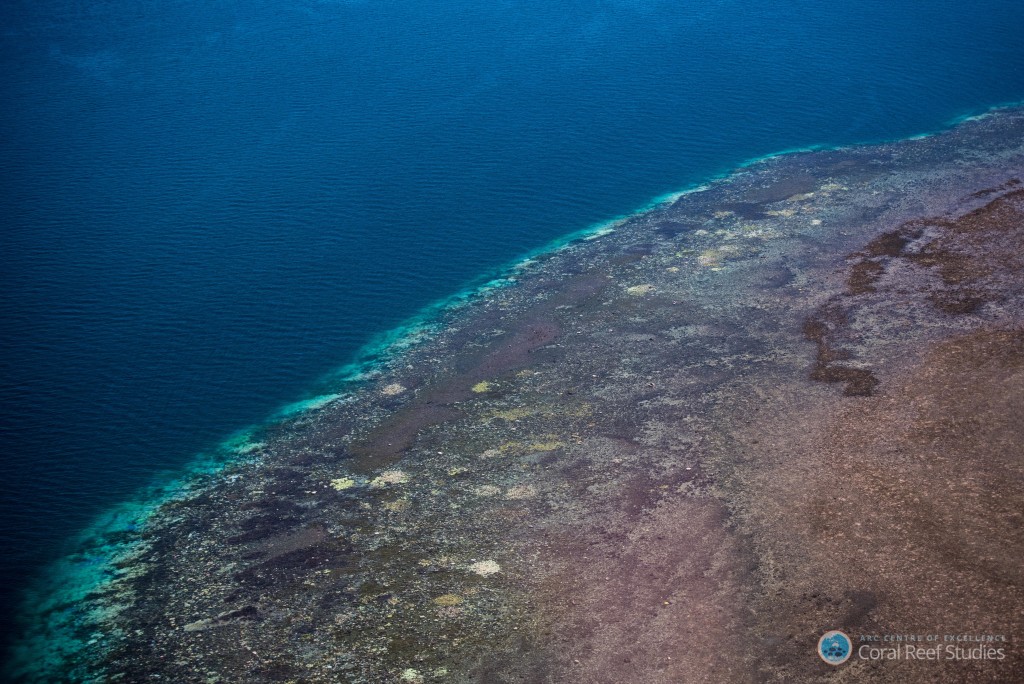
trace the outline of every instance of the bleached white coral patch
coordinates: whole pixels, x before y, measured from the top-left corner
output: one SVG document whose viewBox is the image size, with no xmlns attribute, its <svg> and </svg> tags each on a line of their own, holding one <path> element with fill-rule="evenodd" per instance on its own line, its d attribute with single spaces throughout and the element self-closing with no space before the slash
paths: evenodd
<svg viewBox="0 0 1024 684">
<path fill-rule="evenodd" d="M 404 392 L 407 388 L 402 385 L 398 383 L 391 383 L 384 386 L 381 390 L 381 394 L 385 396 L 395 396 Z"/>
<path fill-rule="evenodd" d="M 383 471 L 378 477 L 371 480 L 370 485 L 374 487 L 384 487 L 389 485 L 404 484 L 410 481 L 409 475 L 402 471 L 398 470 Z"/>
<path fill-rule="evenodd" d="M 476 574 L 486 577 L 499 573 L 502 570 L 500 566 L 496 561 L 490 560 L 476 562 L 469 566 L 469 569 Z"/>
</svg>

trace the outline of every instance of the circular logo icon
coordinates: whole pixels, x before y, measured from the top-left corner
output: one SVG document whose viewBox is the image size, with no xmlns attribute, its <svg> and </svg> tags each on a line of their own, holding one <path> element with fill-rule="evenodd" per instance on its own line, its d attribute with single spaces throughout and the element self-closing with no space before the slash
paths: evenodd
<svg viewBox="0 0 1024 684">
<path fill-rule="evenodd" d="M 838 630 L 833 630 L 824 634 L 819 640 L 817 650 L 820 657 L 827 663 L 831 665 L 839 665 L 846 662 L 851 656 L 853 651 L 851 639 L 843 632 Z"/>
</svg>

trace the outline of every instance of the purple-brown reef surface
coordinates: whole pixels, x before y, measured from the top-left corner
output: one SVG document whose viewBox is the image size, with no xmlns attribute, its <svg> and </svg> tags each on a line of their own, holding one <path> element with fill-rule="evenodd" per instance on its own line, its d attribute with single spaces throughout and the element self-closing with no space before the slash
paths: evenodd
<svg viewBox="0 0 1024 684">
<path fill-rule="evenodd" d="M 266 428 L 244 457 L 195 481 L 155 511 L 133 538 L 115 579 L 90 597 L 97 644 L 59 666 L 127 682 L 425 682 L 643 684 L 693 682 L 1012 682 L 1024 671 L 1024 158 L 1024 110 L 1006 108 L 923 139 L 767 158 L 594 235 L 525 261 L 510 272 L 510 283 L 440 314 L 435 330 L 387 358 L 343 398 Z M 853 659 L 837 667 L 816 655 L 818 637 L 839 628 L 854 638 L 893 635 L 1004 636 L 1002 660 Z"/>
</svg>

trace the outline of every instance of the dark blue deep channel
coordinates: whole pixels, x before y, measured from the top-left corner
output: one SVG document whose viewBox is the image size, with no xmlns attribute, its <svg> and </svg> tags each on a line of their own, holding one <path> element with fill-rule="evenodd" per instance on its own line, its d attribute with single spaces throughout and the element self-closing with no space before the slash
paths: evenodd
<svg viewBox="0 0 1024 684">
<path fill-rule="evenodd" d="M 177 475 L 194 456 L 287 403 L 322 391 L 324 374 L 350 360 L 361 345 L 428 305 L 556 237 L 640 208 L 652 199 L 727 170 L 748 158 L 794 147 L 898 138 L 940 128 L 955 118 L 1024 98 L 1024 4 L 1018 0 L 851 0 L 565 0 L 5 0 L 0 9 L 0 317 L 0 578 L 3 633 L 14 630 L 17 598 L 83 527 L 152 482 Z"/>
</svg>

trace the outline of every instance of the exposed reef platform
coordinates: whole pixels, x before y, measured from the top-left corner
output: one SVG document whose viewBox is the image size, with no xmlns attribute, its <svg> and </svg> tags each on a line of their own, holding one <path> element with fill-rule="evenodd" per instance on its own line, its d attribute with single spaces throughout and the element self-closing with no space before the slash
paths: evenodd
<svg viewBox="0 0 1024 684">
<path fill-rule="evenodd" d="M 199 475 L 113 541 L 119 550 L 102 582 L 71 603 L 45 605 L 31 632 L 39 644 L 51 633 L 78 641 L 22 677 L 32 681 L 197 682 L 414 682 L 673 684 L 680 682 L 1012 682 L 1024 671 L 1024 276 L 1024 110 L 1005 108 L 931 136 L 885 144 L 787 154 L 760 160 L 603 231 L 537 255 L 508 271 L 508 283 L 439 313 L 432 332 L 379 359 L 371 376 L 347 384 L 321 405 L 265 426 L 224 466 Z M 835 668 L 814 652 L 819 636 L 832 628 L 858 637 L 896 635 L 985 635 L 1005 637 L 1003 660 L 895 660 L 855 658 Z"/>
</svg>

